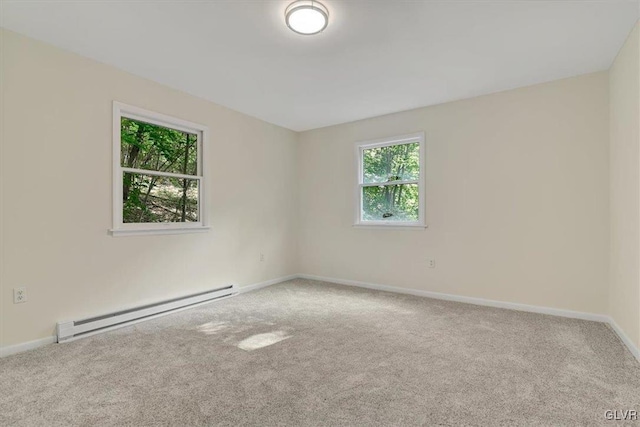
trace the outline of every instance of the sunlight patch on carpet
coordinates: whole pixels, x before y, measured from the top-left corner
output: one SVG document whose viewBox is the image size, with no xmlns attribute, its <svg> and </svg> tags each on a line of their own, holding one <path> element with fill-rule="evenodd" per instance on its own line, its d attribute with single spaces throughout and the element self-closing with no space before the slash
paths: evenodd
<svg viewBox="0 0 640 427">
<path fill-rule="evenodd" d="M 290 335 L 283 331 L 275 331 L 272 332 L 254 335 L 243 340 L 237 345 L 241 350 L 250 351 L 269 346 L 275 344 L 291 337 Z"/>
<path fill-rule="evenodd" d="M 231 326 L 228 322 L 209 322 L 199 326 L 198 329 L 201 332 L 207 335 L 211 335 L 215 334 L 220 331 Z"/>
</svg>

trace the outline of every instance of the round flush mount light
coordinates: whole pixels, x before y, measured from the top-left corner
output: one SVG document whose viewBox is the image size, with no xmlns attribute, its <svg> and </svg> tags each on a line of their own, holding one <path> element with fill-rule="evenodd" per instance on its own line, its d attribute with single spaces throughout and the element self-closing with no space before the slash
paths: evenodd
<svg viewBox="0 0 640 427">
<path fill-rule="evenodd" d="M 317 1 L 309 0 L 297 0 L 289 5 L 285 11 L 285 20 L 288 27 L 293 31 L 299 34 L 306 35 L 313 35 L 321 32 L 327 27 L 329 15 L 328 9 L 322 4 Z"/>
</svg>

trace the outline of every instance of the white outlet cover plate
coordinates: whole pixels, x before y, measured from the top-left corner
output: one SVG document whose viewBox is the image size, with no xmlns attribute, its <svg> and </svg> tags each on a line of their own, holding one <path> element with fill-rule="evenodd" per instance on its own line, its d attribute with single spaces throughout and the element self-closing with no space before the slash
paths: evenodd
<svg viewBox="0 0 640 427">
<path fill-rule="evenodd" d="M 20 288 L 14 288 L 14 303 L 23 303 L 27 301 L 27 297 L 26 288 L 22 287 Z"/>
</svg>

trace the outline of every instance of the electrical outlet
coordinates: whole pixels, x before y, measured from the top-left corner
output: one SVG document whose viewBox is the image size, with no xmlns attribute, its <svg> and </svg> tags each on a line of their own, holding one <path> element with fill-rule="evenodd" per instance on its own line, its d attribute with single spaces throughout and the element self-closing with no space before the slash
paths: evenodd
<svg viewBox="0 0 640 427">
<path fill-rule="evenodd" d="M 435 259 L 428 259 L 427 262 L 429 268 L 435 268 Z"/>
<path fill-rule="evenodd" d="M 20 288 L 14 288 L 14 304 L 23 303 L 27 302 L 27 292 L 26 287 L 22 287 Z"/>
<path fill-rule="evenodd" d="M 260 255 L 260 261 L 263 262 L 265 261 L 265 256 L 262 252 Z"/>
</svg>

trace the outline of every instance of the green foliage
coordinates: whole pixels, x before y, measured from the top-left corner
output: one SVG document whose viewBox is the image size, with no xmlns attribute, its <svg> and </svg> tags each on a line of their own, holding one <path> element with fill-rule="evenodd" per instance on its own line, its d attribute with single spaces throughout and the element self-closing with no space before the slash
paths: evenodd
<svg viewBox="0 0 640 427">
<path fill-rule="evenodd" d="M 363 192 L 363 219 L 370 221 L 418 221 L 419 217 L 419 193 L 417 184 L 405 184 L 401 185 L 377 186 L 364 187 Z"/>
<path fill-rule="evenodd" d="M 125 167 L 191 175 L 197 175 L 197 136 L 176 130 L 123 117 L 121 121 L 121 166 Z"/>
<path fill-rule="evenodd" d="M 198 221 L 198 191 L 197 180 L 182 179 L 170 177 L 162 177 L 131 173 L 125 173 L 125 179 L 131 181 L 131 188 L 128 199 L 123 203 L 123 223 L 152 223 L 175 222 L 193 222 Z"/>
<path fill-rule="evenodd" d="M 379 221 L 417 221 L 419 217 L 419 186 L 414 183 L 404 183 L 386 184 L 396 181 L 415 181 L 420 179 L 419 150 L 419 143 L 411 143 L 363 150 L 363 179 L 366 184 L 376 183 L 381 184 L 376 186 L 367 186 L 363 188 L 363 219 Z"/>
<path fill-rule="evenodd" d="M 420 171 L 419 162 L 419 143 L 406 144 L 368 149 L 363 151 L 363 161 L 364 183 L 381 183 L 399 180 L 418 180 Z"/>
<path fill-rule="evenodd" d="M 121 126 L 121 166 L 128 168 L 197 176 L 198 170 L 197 136 L 176 130 L 122 117 Z M 124 223 L 181 222 L 198 221 L 198 180 L 148 175 L 143 173 L 125 172 L 123 178 L 123 219 Z"/>
</svg>

